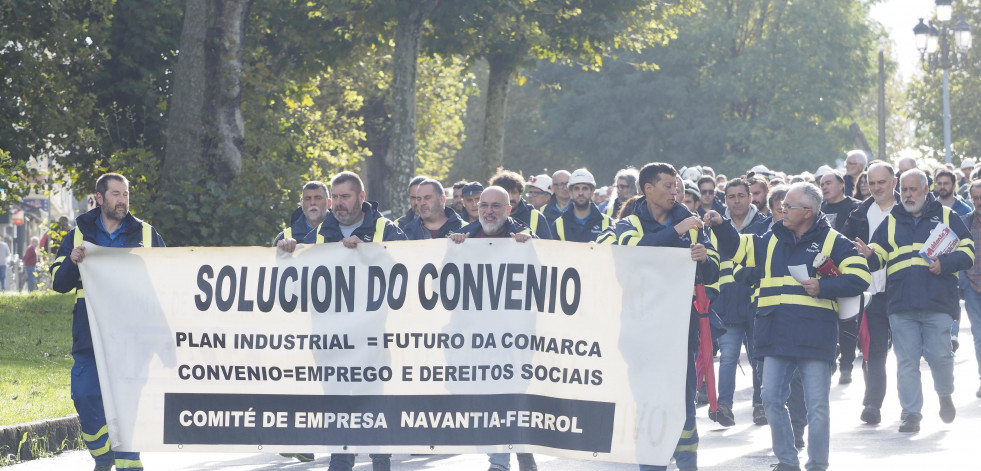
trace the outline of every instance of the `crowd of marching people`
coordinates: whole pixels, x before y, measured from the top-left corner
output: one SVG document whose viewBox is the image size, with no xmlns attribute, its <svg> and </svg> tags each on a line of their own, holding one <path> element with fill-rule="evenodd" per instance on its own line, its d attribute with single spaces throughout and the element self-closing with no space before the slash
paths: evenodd
<svg viewBox="0 0 981 471">
<path fill-rule="evenodd" d="M 502 168 L 488 182 L 460 181 L 445 189 L 441 182 L 424 176 L 413 178 L 406 190 L 411 209 L 399 219 L 387 218 L 367 196 L 362 180 L 355 172 L 338 172 L 328 184 L 312 180 L 303 186 L 300 204 L 273 245 L 291 253 L 298 245 L 338 242 L 349 248 L 378 241 L 447 238 L 458 244 L 469 238 L 510 238 L 522 243 L 532 239 L 688 249 L 697 268 L 688 342 L 685 422 L 673 459 L 680 470 L 697 470 L 696 405 L 710 401 L 709 418 L 726 427 L 736 424 L 733 408 L 737 365 L 744 350 L 752 373 L 752 422 L 770 427 L 777 471 L 800 470 L 799 451 L 806 448 L 808 470 L 829 468 L 829 392 L 834 374 L 839 384 L 851 384 L 857 356 L 861 358 L 865 392 L 860 422 L 878 425 L 888 388 L 887 355 L 892 348 L 897 361 L 896 383 L 902 412 L 899 433 L 919 432 L 924 399 L 920 379 L 920 358 L 929 363 L 943 421 L 950 424 L 957 414 L 953 402 L 953 355 L 958 347 L 960 299 L 964 299 L 974 335 L 976 354 L 981 361 L 981 270 L 974 265 L 981 220 L 974 208 L 981 204 L 981 168 L 967 158 L 958 169 L 950 165 L 928 168 L 907 157 L 894 163 L 868 159 L 864 151 L 847 152 L 844 172 L 823 165 L 815 171 L 792 175 L 757 165 L 730 179 L 706 166 L 675 167 L 664 162 L 618 170 L 611 185 L 599 186 L 591 171 L 583 168 L 529 177 Z M 96 186 L 100 207 L 82 216 L 60 251 L 54 270 L 56 291 L 81 287 L 76 265 L 84 258 L 83 238 L 105 246 L 164 245 L 150 226 L 129 215 L 125 178 L 110 177 Z M 351 471 L 355 456 L 338 453 L 331 455 L 329 470 Z M 100 435 L 85 435 L 97 463 L 108 444 Z M 490 454 L 490 470 L 509 471 L 510 454 Z M 141 469 L 138 455 L 117 458 L 116 469 Z M 84 433 L 95 434 L 100 423 L 79 409 Z M 374 470 L 390 470 L 390 454 L 371 454 Z M 520 471 L 537 470 L 533 454 L 517 454 Z M 938 228 L 945 228 L 950 244 L 941 251 L 933 241 Z M 74 371 L 73 392 L 77 408 L 96 409 L 98 404 L 78 404 Z M 666 466 L 639 465 L 642 470 L 666 470 Z M 715 354 L 719 357 L 718 376 L 711 370 Z M 294 454 L 301 461 L 313 460 L 313 454 Z M 79 391 L 98 387 L 79 381 Z M 127 239 L 109 236 L 124 229 Z M 76 338 L 89 338 L 85 326 Z M 88 343 L 77 352 L 91 354 Z M 708 300 L 708 310 L 697 307 Z"/>
<path fill-rule="evenodd" d="M 469 237 L 512 237 L 522 242 L 533 238 L 590 243 L 692 248 L 692 259 L 698 263 L 696 283 L 703 284 L 710 299 L 713 346 L 719 357 L 717 384 L 707 384 L 704 368 L 698 368 L 699 313 L 692 309 L 686 401 L 687 418 L 674 458 L 680 470 L 697 469 L 696 403 L 714 399 L 708 415 L 722 426 L 734 426 L 733 404 L 737 364 L 744 348 L 753 377 L 752 420 L 756 425 L 770 425 L 778 470 L 800 469 L 797 452 L 805 447 L 805 433 L 810 427 L 807 470 L 828 467 L 828 388 L 836 369 L 839 384 L 850 384 L 858 350 L 866 387 L 860 421 L 878 425 L 889 381 L 885 365 L 889 348 L 897 354 L 899 399 L 903 409 L 899 432 L 918 432 L 923 398 L 918 364 L 922 356 L 930 365 L 944 423 L 954 420 L 952 364 L 958 341 L 959 298 L 965 298 L 976 340 L 981 334 L 981 270 L 973 267 L 975 244 L 981 235 L 981 220 L 972 209 L 981 202 L 981 182 L 970 158 L 959 167 L 920 168 L 914 159 L 869 162 L 863 150 L 847 152 L 843 172 L 822 164 L 816 171 L 790 175 L 758 165 L 732 180 L 707 166 L 675 167 L 662 163 L 618 170 L 611 185 L 600 187 L 589 169 L 563 170 L 524 178 L 517 172 L 502 169 L 486 183 L 458 181 L 447 198 L 440 182 L 421 176 L 412 180 L 406 192 L 412 209 L 391 223 L 367 200 L 358 175 L 343 171 L 330 182 L 331 210 L 327 210 L 327 185 L 312 181 L 305 186 L 302 206 L 291 219 L 291 228 L 277 238 L 277 246 L 291 251 L 298 243 L 341 242 L 350 247 L 375 240 L 449 238 L 458 243 Z M 959 240 L 949 253 L 923 256 L 917 253 L 940 222 L 953 231 Z M 509 455 L 490 455 L 491 470 L 509 470 Z M 795 262 L 805 266 L 809 280 L 794 280 L 787 268 Z M 532 454 L 518 454 L 520 471 L 536 470 Z M 860 299 L 854 313 L 845 313 L 843 298 Z M 376 469 L 387 469 L 387 456 L 372 456 Z M 835 275 L 829 277 L 814 260 L 820 257 Z M 640 465 L 643 471 L 665 467 Z M 975 349 L 981 360 L 981 342 Z"/>
</svg>

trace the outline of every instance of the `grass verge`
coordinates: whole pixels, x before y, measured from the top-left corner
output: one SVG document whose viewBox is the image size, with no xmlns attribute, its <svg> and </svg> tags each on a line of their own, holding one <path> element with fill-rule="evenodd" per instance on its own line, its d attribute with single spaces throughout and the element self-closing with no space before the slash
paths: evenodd
<svg viewBox="0 0 981 471">
<path fill-rule="evenodd" d="M 65 416 L 75 412 L 70 396 L 71 342 L 72 306 L 74 302 L 74 294 L 39 293 L 34 292 L 26 295 L 14 295 L 0 294 L 0 404 L 0 425 L 12 425 Z"/>
</svg>

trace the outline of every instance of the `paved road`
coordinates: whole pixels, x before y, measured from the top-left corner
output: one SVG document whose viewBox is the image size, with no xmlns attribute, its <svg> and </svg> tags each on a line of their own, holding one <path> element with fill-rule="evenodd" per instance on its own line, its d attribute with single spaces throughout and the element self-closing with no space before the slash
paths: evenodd
<svg viewBox="0 0 981 471">
<path fill-rule="evenodd" d="M 981 399 L 974 397 L 979 385 L 976 359 L 972 350 L 973 341 L 965 315 L 960 338 L 962 348 L 956 353 L 955 365 L 957 418 L 953 424 L 943 424 L 938 417 L 939 407 L 926 363 L 922 363 L 925 403 L 921 433 L 898 434 L 900 408 L 895 390 L 895 364 L 890 352 L 890 387 L 883 409 L 883 423 L 878 426 L 863 425 L 859 418 L 864 387 L 859 364 L 855 369 L 855 381 L 849 385 L 838 385 L 835 375 L 831 397 L 832 429 L 830 462 L 832 470 L 981 470 Z M 768 470 L 776 460 L 771 454 L 769 428 L 752 425 L 751 384 L 748 377 L 738 373 L 735 413 L 737 425 L 724 429 L 707 418 L 707 407 L 698 410 L 698 429 L 701 436 L 699 459 L 700 469 L 721 471 Z M 226 469 L 238 471 L 289 470 L 327 470 L 328 455 L 319 455 L 313 463 L 302 463 L 269 454 L 144 453 L 141 460 L 149 471 Z M 488 466 L 485 455 L 440 455 L 424 456 L 394 455 L 393 469 L 411 471 L 433 471 L 486 470 Z M 87 470 L 93 467 L 87 452 L 79 451 L 8 467 L 9 471 Z M 570 470 L 610 471 L 617 470 L 635 470 L 637 466 L 573 460 L 536 455 L 541 471 Z M 359 456 L 356 471 L 369 471 L 371 466 L 367 456 Z M 801 454 L 802 463 L 806 461 L 806 449 Z M 516 460 L 512 459 L 513 469 L 517 470 Z"/>
</svg>

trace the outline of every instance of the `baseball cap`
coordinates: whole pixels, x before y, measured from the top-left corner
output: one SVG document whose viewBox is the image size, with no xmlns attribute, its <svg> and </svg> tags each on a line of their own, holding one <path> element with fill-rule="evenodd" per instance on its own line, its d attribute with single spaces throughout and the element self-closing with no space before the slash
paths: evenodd
<svg viewBox="0 0 981 471">
<path fill-rule="evenodd" d="M 463 187 L 462 192 L 462 197 L 466 197 L 481 194 L 485 188 L 478 182 L 474 181 L 469 183 Z"/>
<path fill-rule="evenodd" d="M 570 189 L 573 185 L 586 183 L 594 188 L 596 187 L 596 182 L 594 177 L 588 170 L 584 168 L 580 168 L 573 171 L 569 179 L 568 186 Z"/>
<path fill-rule="evenodd" d="M 550 187 L 552 183 L 552 180 L 550 176 L 543 174 L 539 175 L 530 177 L 526 184 L 534 187 L 542 191 L 547 193 L 552 194 L 552 191 Z"/>
</svg>

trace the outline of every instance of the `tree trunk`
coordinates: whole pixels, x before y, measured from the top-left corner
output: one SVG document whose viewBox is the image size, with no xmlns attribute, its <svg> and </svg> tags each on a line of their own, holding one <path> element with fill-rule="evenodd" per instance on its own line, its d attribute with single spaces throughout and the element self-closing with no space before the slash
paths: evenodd
<svg viewBox="0 0 981 471">
<path fill-rule="evenodd" d="M 485 112 L 484 132 L 481 155 L 481 171 L 480 180 L 487 181 L 503 164 L 503 153 L 506 119 L 506 105 L 509 87 L 516 71 L 518 62 L 515 56 L 506 53 L 488 55 L 489 72 L 486 95 L 487 101 Z"/>
<path fill-rule="evenodd" d="M 212 133 L 215 140 L 209 150 L 212 175 L 221 182 L 228 183 L 242 172 L 242 150 L 245 144 L 244 129 L 244 121 L 241 110 L 241 88 L 245 35 L 247 21 L 251 0 L 214 0 L 214 25 L 211 33 L 206 58 L 209 92 L 206 108 L 208 119 L 213 124 Z"/>
<path fill-rule="evenodd" d="M 175 67 L 173 93 L 170 103 L 168 116 L 166 150 L 161 172 L 161 182 L 165 189 L 175 190 L 174 186 L 188 170 L 194 171 L 192 165 L 199 163 L 203 156 L 206 132 L 203 125 L 202 106 L 206 92 L 205 53 L 205 44 L 208 26 L 209 6 L 207 2 L 188 0 L 185 7 L 178 60 Z"/>
<path fill-rule="evenodd" d="M 395 39 L 395 49 L 393 57 L 393 84 L 392 89 L 393 105 L 390 152 L 391 160 L 387 187 L 393 195 L 401 195 L 416 171 L 416 88 L 417 68 L 422 26 L 437 4 L 439 0 L 416 0 L 411 2 L 405 2 L 398 7 L 398 21 Z M 392 197 L 392 217 L 398 217 L 406 213 L 409 208 L 409 203 L 406 198 Z"/>
<path fill-rule="evenodd" d="M 178 62 L 175 68 L 174 92 L 169 109 L 167 147 L 162 169 L 162 182 L 168 189 L 177 190 L 177 183 L 189 177 L 200 177 L 202 172 L 220 182 L 228 183 L 241 173 L 242 165 L 241 150 L 244 144 L 244 122 L 241 112 L 241 82 L 245 27 L 251 0 L 187 0 L 185 10 Z"/>
<path fill-rule="evenodd" d="M 365 138 L 364 143 L 365 147 L 371 151 L 371 155 L 366 158 L 361 170 L 361 176 L 365 184 L 365 188 L 369 198 L 373 201 L 378 202 L 380 208 L 391 208 L 391 193 L 387 184 L 390 178 L 387 165 L 392 159 L 390 149 L 391 139 L 390 135 L 391 127 L 391 107 L 383 94 L 366 97 L 363 109 Z"/>
</svg>

